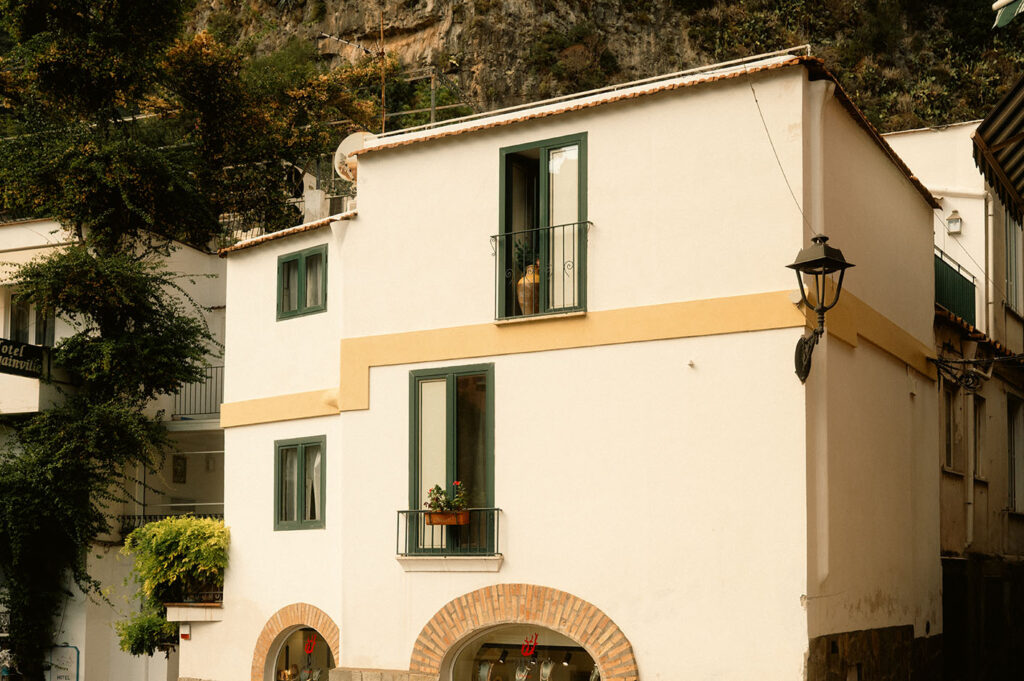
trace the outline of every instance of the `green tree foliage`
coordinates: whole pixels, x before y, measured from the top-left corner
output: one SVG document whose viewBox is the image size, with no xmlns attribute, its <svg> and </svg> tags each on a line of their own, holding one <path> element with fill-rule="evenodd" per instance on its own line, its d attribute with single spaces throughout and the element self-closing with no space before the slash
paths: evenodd
<svg viewBox="0 0 1024 681">
<path fill-rule="evenodd" d="M 84 592 L 97 591 L 85 562 L 90 541 L 109 529 L 104 508 L 131 497 L 131 471 L 159 466 L 168 443 L 164 429 L 145 413 L 149 401 L 199 377 L 213 340 L 175 276 L 162 269 L 159 260 L 180 242 L 203 249 L 222 236 L 221 215 L 230 214 L 271 230 L 296 223 L 287 201 L 287 163 L 303 166 L 332 147 L 346 130 L 326 123 L 341 118 L 361 122 L 373 108 L 350 95 L 345 75 L 321 72 L 297 45 L 275 57 L 257 60 L 205 33 L 183 38 L 181 31 L 191 0 L 144 2 L 133 0 L 0 0 L 0 217 L 51 217 L 73 232 L 77 241 L 18 271 L 19 292 L 43 312 L 53 310 L 75 330 L 54 349 L 54 361 L 68 372 L 72 384 L 59 406 L 29 417 L 7 418 L 0 442 L 0 570 L 7 587 L 0 596 L 11 611 L 11 646 L 24 677 L 37 680 L 69 576 Z M 141 638 L 162 631 L 147 619 L 132 629 Z"/>
<path fill-rule="evenodd" d="M 896 130 L 982 118 L 1024 70 L 1024 25 L 1018 24 L 997 31 L 991 28 L 994 17 L 988 6 L 962 0 L 837 0 L 828 4 L 806 0 L 734 0 L 692 10 L 687 18 L 692 46 L 710 63 L 810 43 L 814 55 L 822 58 L 870 121 L 883 130 Z"/>
</svg>

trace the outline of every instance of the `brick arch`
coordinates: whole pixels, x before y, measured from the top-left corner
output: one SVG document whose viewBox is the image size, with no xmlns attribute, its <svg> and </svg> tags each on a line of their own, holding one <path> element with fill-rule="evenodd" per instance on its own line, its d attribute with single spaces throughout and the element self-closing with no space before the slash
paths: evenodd
<svg viewBox="0 0 1024 681">
<path fill-rule="evenodd" d="M 502 584 L 479 589 L 452 600 L 437 612 L 424 627 L 414 643 L 409 670 L 438 678 L 443 664 L 453 652 L 457 644 L 482 630 L 496 625 L 518 623 L 536 624 L 565 635 L 579 643 L 597 663 L 603 681 L 638 681 L 638 671 L 631 644 L 616 624 L 597 607 L 570 594 L 553 588 L 526 584 Z"/>
<path fill-rule="evenodd" d="M 284 633 L 297 627 L 310 627 L 317 631 L 330 648 L 335 664 L 340 664 L 340 630 L 328 614 L 314 606 L 306 603 L 296 603 L 281 608 L 268 619 L 256 642 L 251 669 L 251 681 L 264 681 L 264 675 L 268 657 L 271 653 L 271 649 Z"/>
</svg>

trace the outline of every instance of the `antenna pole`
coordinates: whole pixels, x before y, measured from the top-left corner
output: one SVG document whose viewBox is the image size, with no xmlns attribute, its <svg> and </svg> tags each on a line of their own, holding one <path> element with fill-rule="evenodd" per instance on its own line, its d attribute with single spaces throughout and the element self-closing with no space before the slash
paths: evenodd
<svg viewBox="0 0 1024 681">
<path fill-rule="evenodd" d="M 431 66 L 430 89 L 430 122 L 431 124 L 435 123 L 436 101 L 435 95 L 436 87 L 436 67 Z"/>
<path fill-rule="evenodd" d="M 382 121 L 381 132 L 384 133 L 386 129 L 386 99 L 385 76 L 385 61 L 384 38 L 383 7 L 380 11 L 380 48 L 379 52 L 381 75 L 381 113 Z"/>
</svg>

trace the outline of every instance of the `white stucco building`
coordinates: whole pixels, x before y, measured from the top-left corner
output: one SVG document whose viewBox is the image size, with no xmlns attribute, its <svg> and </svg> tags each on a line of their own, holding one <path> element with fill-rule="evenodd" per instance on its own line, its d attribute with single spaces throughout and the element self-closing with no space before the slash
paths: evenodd
<svg viewBox="0 0 1024 681">
<path fill-rule="evenodd" d="M 162 410 L 174 449 L 155 476 L 141 467 L 131 475 L 145 482 L 132 491 L 136 499 L 108 508 L 112 533 L 99 537 L 89 552 L 88 567 L 90 575 L 102 584 L 109 603 L 70 584 L 55 626 L 56 647 L 47 661 L 52 663 L 49 679 L 177 679 L 177 654 L 134 657 L 120 650 L 113 624 L 138 610 L 137 585 L 130 579 L 131 559 L 118 554 L 125 535 L 142 524 L 166 516 L 190 512 L 218 517 L 223 511 L 223 435 L 219 423 L 223 368 L 217 356 L 211 356 L 206 381 L 183 386 L 180 394 L 157 399 L 148 407 L 152 416 Z M 61 399 L 61 390 L 73 390 L 61 368 L 51 361 L 50 348 L 74 331 L 60 315 L 42 315 L 26 301 L 19 299 L 15 273 L 18 266 L 75 242 L 75 236 L 50 219 L 0 222 L 0 357 L 18 357 L 17 363 L 0 364 L 0 416 L 32 415 Z M 182 279 L 182 287 L 201 309 L 212 335 L 221 343 L 224 335 L 224 262 L 213 254 L 178 245 L 164 261 L 168 271 L 194 276 Z M 0 629 L 0 649 L 5 632 Z M 6 437 L 0 426 L 0 438 Z"/>
<path fill-rule="evenodd" d="M 546 680 L 825 679 L 826 668 L 871 679 L 891 669 L 933 665 L 941 621 L 935 369 L 927 360 L 934 343 L 933 199 L 815 59 L 786 54 L 599 91 L 372 140 L 358 155 L 358 209 L 224 249 L 227 271 L 224 503 L 232 540 L 223 606 L 189 613 L 189 638 L 180 645 L 180 677 L 191 680 L 355 679 Z M 856 266 L 848 275 L 804 386 L 793 373 L 793 347 L 813 322 L 801 307 L 789 262 L 820 232 Z M 429 525 L 422 504 L 434 483 L 454 491 L 456 479 L 467 488 L 472 509 L 467 525 Z"/>
</svg>

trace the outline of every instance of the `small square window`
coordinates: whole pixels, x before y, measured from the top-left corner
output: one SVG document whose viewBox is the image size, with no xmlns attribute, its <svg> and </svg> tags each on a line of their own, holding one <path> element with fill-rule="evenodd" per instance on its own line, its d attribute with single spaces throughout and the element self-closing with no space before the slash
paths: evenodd
<svg viewBox="0 0 1024 681">
<path fill-rule="evenodd" d="M 312 529 L 324 527 L 326 436 L 305 438 L 275 442 L 275 515 L 274 530 Z"/>
<path fill-rule="evenodd" d="M 323 245 L 282 256 L 278 258 L 278 292 L 277 319 L 284 319 L 319 312 L 326 311 L 327 259 L 327 245 Z"/>
</svg>

